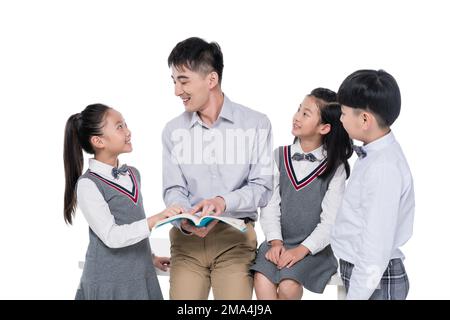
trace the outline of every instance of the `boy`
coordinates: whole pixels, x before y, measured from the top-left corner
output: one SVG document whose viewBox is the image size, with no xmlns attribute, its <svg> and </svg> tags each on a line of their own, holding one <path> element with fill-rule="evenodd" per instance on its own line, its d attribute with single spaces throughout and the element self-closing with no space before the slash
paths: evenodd
<svg viewBox="0 0 450 320">
<path fill-rule="evenodd" d="M 332 249 L 340 260 L 340 272 L 347 291 L 347 299 L 360 299 L 383 300 L 405 299 L 409 289 L 408 279 L 403 263 L 404 256 L 399 248 L 407 242 L 412 235 L 414 211 L 414 193 L 412 176 L 406 159 L 390 128 L 400 113 L 401 100 L 399 88 L 394 78 L 384 70 L 359 70 L 348 76 L 341 85 L 338 92 L 338 100 L 342 107 L 341 122 L 351 138 L 364 142 L 362 147 L 353 146 L 358 156 L 349 180 L 340 209 L 337 215 L 331 241 Z"/>
</svg>

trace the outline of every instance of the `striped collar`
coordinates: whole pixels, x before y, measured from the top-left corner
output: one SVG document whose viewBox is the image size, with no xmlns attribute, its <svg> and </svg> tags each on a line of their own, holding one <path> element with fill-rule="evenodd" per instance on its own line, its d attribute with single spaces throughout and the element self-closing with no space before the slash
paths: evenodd
<svg viewBox="0 0 450 320">
<path fill-rule="evenodd" d="M 112 169 L 113 167 L 109 165 L 92 158 L 89 161 L 89 173 L 112 188 L 128 197 L 133 203 L 137 204 L 139 196 L 139 189 L 136 178 L 132 170 L 130 168 L 127 175 L 119 175 L 119 179 L 115 179 L 112 175 Z M 132 187 L 131 191 L 124 187 L 118 183 L 122 179 L 131 179 Z"/>
<path fill-rule="evenodd" d="M 94 176 L 98 179 L 102 181 L 109 186 L 119 192 L 126 196 L 135 204 L 137 204 L 139 196 L 139 188 L 137 183 L 136 178 L 132 170 L 128 169 L 132 182 L 133 186 L 131 192 L 125 188 L 118 184 L 113 181 L 104 178 L 98 174 L 94 172 L 90 171 L 89 173 Z"/>
<path fill-rule="evenodd" d="M 114 180 L 116 179 L 112 176 L 112 172 L 113 166 L 110 165 L 97 160 L 93 158 L 89 158 L 89 170 L 98 174 L 109 180 L 115 181 Z M 119 175 L 119 179 L 120 177 L 128 179 L 128 175 L 122 176 Z"/>
<path fill-rule="evenodd" d="M 296 176 L 291 157 L 292 157 L 292 149 L 293 145 L 289 146 L 283 146 L 283 156 L 286 172 L 294 188 L 298 191 L 304 188 L 314 181 L 326 168 L 327 162 L 327 158 L 322 156 L 321 162 L 317 166 L 313 171 L 304 178 L 299 181 Z M 313 151 L 317 150 L 323 147 L 321 147 Z M 319 153 L 322 154 L 322 151 Z"/>
</svg>

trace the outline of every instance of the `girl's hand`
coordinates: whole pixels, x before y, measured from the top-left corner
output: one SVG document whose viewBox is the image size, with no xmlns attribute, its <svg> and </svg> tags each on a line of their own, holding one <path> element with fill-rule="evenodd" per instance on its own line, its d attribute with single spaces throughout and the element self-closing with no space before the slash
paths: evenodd
<svg viewBox="0 0 450 320">
<path fill-rule="evenodd" d="M 175 205 L 174 205 L 167 208 L 161 212 L 152 216 L 148 218 L 147 219 L 148 226 L 150 230 L 152 229 L 157 222 L 164 219 L 184 212 L 184 210 L 181 206 Z"/>
<path fill-rule="evenodd" d="M 266 252 L 265 257 L 268 260 L 277 265 L 278 265 L 279 260 L 281 255 L 285 252 L 286 249 L 284 248 L 283 243 L 281 240 L 271 240 L 270 243 L 271 248 Z"/>
<path fill-rule="evenodd" d="M 179 214 L 184 212 L 184 209 L 180 206 L 174 205 L 167 208 L 160 213 L 158 214 L 160 219 L 158 220 L 162 220 L 169 217 Z"/>
<path fill-rule="evenodd" d="M 153 258 L 153 263 L 155 267 L 163 271 L 167 271 L 170 266 L 170 258 L 168 257 L 161 257 L 154 255 Z"/>
<path fill-rule="evenodd" d="M 282 253 L 279 259 L 278 264 L 278 268 L 280 269 L 285 268 L 283 267 L 289 268 L 296 263 L 301 260 L 307 255 L 310 253 L 309 249 L 306 247 L 302 245 L 298 246 L 298 247 L 286 250 L 284 253 Z"/>
</svg>

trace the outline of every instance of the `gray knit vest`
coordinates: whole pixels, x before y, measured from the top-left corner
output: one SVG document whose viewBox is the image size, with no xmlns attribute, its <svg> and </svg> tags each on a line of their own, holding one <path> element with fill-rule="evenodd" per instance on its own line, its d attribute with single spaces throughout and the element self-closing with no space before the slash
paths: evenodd
<svg viewBox="0 0 450 320">
<path fill-rule="evenodd" d="M 326 158 L 309 174 L 305 178 L 298 180 L 293 169 L 291 157 L 291 146 L 285 146 L 278 149 L 277 163 L 280 173 L 281 218 L 282 233 L 283 239 L 287 247 L 297 246 L 305 240 L 314 230 L 320 222 L 320 217 L 322 210 L 321 204 L 327 190 L 330 182 L 334 174 L 332 173 L 323 179 L 318 177 L 326 168 Z"/>
<path fill-rule="evenodd" d="M 148 238 L 144 239 L 139 242 L 129 246 L 121 248 L 108 248 L 97 235 L 89 227 L 89 243 L 87 251 L 85 264 L 81 281 L 84 282 L 119 282 L 139 279 L 151 277 L 156 278 L 156 273 L 152 261 L 151 249 Z M 130 167 L 134 188 L 130 193 L 126 189 L 111 181 L 102 178 L 89 170 L 79 178 L 88 178 L 95 183 L 108 205 L 117 225 L 129 224 L 141 220 L 145 218 L 142 195 L 140 193 L 140 176 L 138 171 L 134 168 Z"/>
</svg>

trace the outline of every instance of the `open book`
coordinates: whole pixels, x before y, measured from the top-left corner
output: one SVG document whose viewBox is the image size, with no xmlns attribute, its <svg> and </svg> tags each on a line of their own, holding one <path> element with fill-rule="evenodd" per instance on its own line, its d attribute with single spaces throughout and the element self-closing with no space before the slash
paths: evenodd
<svg viewBox="0 0 450 320">
<path fill-rule="evenodd" d="M 160 226 L 171 222 L 175 220 L 183 219 L 187 219 L 191 222 L 197 227 L 204 227 L 214 220 L 218 220 L 228 224 L 244 233 L 246 230 L 246 225 L 242 219 L 240 219 L 229 217 L 218 216 L 210 215 L 204 216 L 201 218 L 195 215 L 190 214 L 186 213 L 181 214 L 177 215 L 164 219 L 160 221 L 155 224 L 155 228 Z"/>
</svg>

